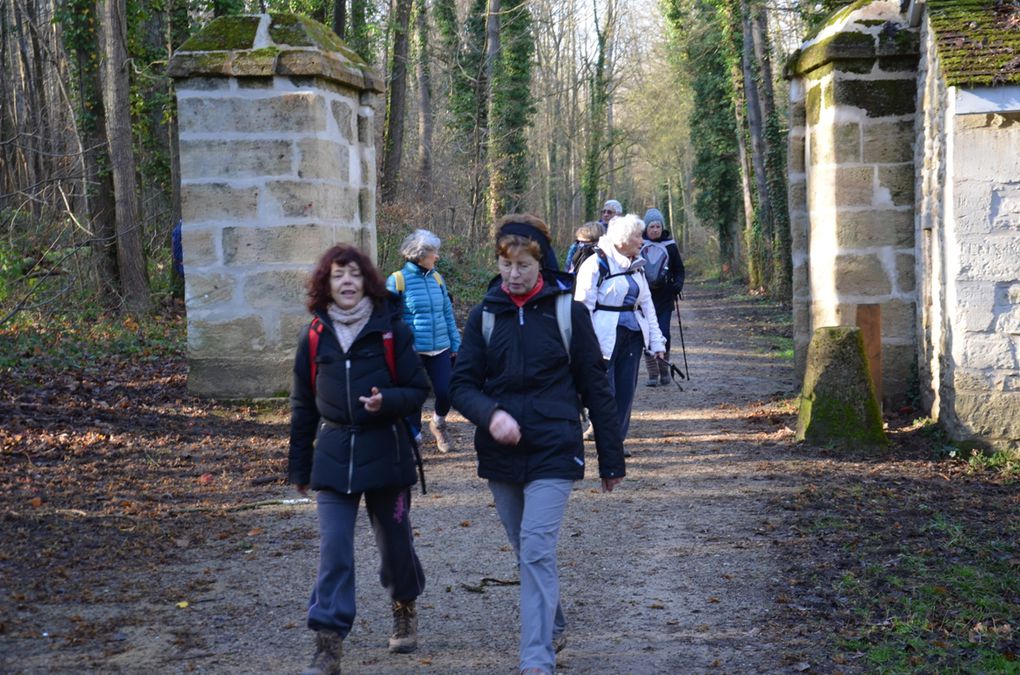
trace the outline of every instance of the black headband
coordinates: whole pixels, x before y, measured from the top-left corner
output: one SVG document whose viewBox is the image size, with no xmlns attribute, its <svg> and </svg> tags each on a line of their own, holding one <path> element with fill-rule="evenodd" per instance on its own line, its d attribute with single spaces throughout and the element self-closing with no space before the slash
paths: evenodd
<svg viewBox="0 0 1020 675">
<path fill-rule="evenodd" d="M 532 225 L 526 223 L 516 222 L 510 222 L 502 225 L 499 231 L 499 236 L 508 235 L 516 235 L 528 238 L 539 244 L 542 254 L 542 262 L 544 267 L 555 269 L 557 268 L 555 257 L 552 251 L 550 239 L 544 232 Z"/>
</svg>

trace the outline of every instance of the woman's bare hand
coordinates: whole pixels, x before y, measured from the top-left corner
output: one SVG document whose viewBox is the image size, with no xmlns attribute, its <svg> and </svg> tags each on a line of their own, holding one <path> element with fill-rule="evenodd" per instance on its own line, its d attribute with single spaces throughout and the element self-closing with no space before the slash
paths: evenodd
<svg viewBox="0 0 1020 675">
<path fill-rule="evenodd" d="M 489 424 L 489 431 L 492 437 L 498 442 L 505 445 L 515 445 L 521 440 L 521 434 L 518 422 L 508 413 L 502 410 L 497 410 L 493 415 Z"/>
</svg>

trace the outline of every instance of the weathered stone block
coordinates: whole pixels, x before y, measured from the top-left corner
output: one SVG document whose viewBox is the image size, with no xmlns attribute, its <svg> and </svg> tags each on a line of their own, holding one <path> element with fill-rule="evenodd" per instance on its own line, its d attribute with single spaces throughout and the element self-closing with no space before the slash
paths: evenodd
<svg viewBox="0 0 1020 675">
<path fill-rule="evenodd" d="M 344 101 L 333 101 L 331 105 L 331 110 L 342 137 L 348 142 L 353 143 L 358 141 L 357 133 L 358 133 L 355 122 L 356 117 L 352 105 Z"/>
<path fill-rule="evenodd" d="M 219 321 L 211 321 L 196 319 L 188 319 L 188 342 L 189 358 L 216 358 L 225 355 L 240 354 L 250 352 L 260 352 L 266 347 L 264 326 L 260 316 L 249 316 Z"/>
<path fill-rule="evenodd" d="M 916 303 L 892 299 L 881 304 L 881 332 L 883 339 L 890 340 L 910 341 L 915 338 Z"/>
<path fill-rule="evenodd" d="M 289 140 L 222 140 L 180 141 L 181 175 L 186 180 L 256 178 L 266 176 L 284 176 L 293 174 L 293 145 Z"/>
<path fill-rule="evenodd" d="M 236 285 L 235 279 L 231 276 L 220 273 L 188 273 L 185 278 L 185 293 L 186 305 L 189 309 L 204 308 L 220 303 L 229 303 L 233 298 L 234 289 Z"/>
<path fill-rule="evenodd" d="M 370 188 L 363 188 L 358 192 L 360 221 L 362 223 L 375 223 L 375 191 Z"/>
<path fill-rule="evenodd" d="M 374 159 L 374 155 L 368 153 L 362 152 L 360 160 L 361 175 L 360 179 L 359 186 L 376 186 L 377 182 L 376 177 L 376 167 Z"/>
<path fill-rule="evenodd" d="M 866 211 L 842 211 L 835 215 L 837 244 L 841 248 L 867 248 L 885 246 L 900 248 L 912 247 L 914 243 L 914 229 L 913 214 L 909 211 L 898 211 L 887 209 L 877 209 Z"/>
<path fill-rule="evenodd" d="M 259 358 L 226 359 L 222 358 L 189 358 L 188 390 L 191 395 L 221 399 L 244 398 L 281 397 L 289 395 L 293 369 L 293 359 L 285 356 L 269 357 L 263 355 Z"/>
<path fill-rule="evenodd" d="M 1014 351 L 1014 340 L 1008 334 L 994 333 L 971 333 L 966 336 L 963 345 L 963 355 L 960 361 L 960 367 L 975 369 L 984 369 L 1017 370 L 1020 366 L 1017 355 Z"/>
<path fill-rule="evenodd" d="M 214 133 L 233 132 L 242 133 L 263 132 L 318 133 L 326 130 L 326 102 L 321 96 L 308 92 L 284 92 L 272 97 L 254 98 L 184 98 L 178 102 L 180 133 Z"/>
<path fill-rule="evenodd" d="M 244 284 L 244 298 L 247 305 L 257 308 L 274 307 L 301 307 L 304 303 L 307 293 L 306 285 L 309 275 L 308 271 L 288 270 L 274 270 L 252 273 L 246 276 Z"/>
<path fill-rule="evenodd" d="M 802 135 L 796 135 L 790 134 L 788 141 L 788 172 L 793 173 L 803 173 L 806 167 L 805 144 L 805 137 Z"/>
<path fill-rule="evenodd" d="M 959 259 L 960 263 L 959 280 L 978 280 L 1012 282 L 1020 277 L 1020 237 L 1000 237 L 968 238 L 961 242 Z"/>
<path fill-rule="evenodd" d="M 896 289 L 902 293 L 913 293 L 916 289 L 916 260 L 914 254 L 901 254 L 896 254 Z"/>
<path fill-rule="evenodd" d="M 918 389 L 917 376 L 917 353 L 914 344 L 882 344 L 882 376 L 883 382 L 882 403 L 889 409 L 897 409 L 901 406 L 910 402 L 915 396 Z"/>
<path fill-rule="evenodd" d="M 878 256 L 874 255 L 836 255 L 833 274 L 836 284 L 836 291 L 841 296 L 884 296 L 889 294 L 892 288 L 889 276 Z"/>
<path fill-rule="evenodd" d="M 363 110 L 359 110 L 357 117 L 357 132 L 358 142 L 364 145 L 374 146 L 374 115 Z"/>
<path fill-rule="evenodd" d="M 872 204 L 874 197 L 874 170 L 870 167 L 837 167 L 834 173 L 834 182 L 833 189 L 836 206 L 867 206 Z"/>
<path fill-rule="evenodd" d="M 223 229 L 223 242 L 224 262 L 228 265 L 239 265 L 269 263 L 291 263 L 312 264 L 332 243 L 332 227 L 314 224 L 302 224 L 271 227 L 228 227 Z"/>
<path fill-rule="evenodd" d="M 231 79 L 222 77 L 191 77 L 176 80 L 175 85 L 175 89 L 178 95 L 187 93 L 193 91 L 212 91 L 229 90 L 231 83 Z"/>
<path fill-rule="evenodd" d="M 969 281 L 956 284 L 957 303 L 956 307 L 949 310 L 951 318 L 958 328 L 966 333 L 983 333 L 996 332 L 993 326 L 995 321 L 996 291 L 993 285 L 984 282 Z"/>
<path fill-rule="evenodd" d="M 307 333 L 309 326 L 312 317 L 302 305 L 294 305 L 291 311 L 281 312 L 277 331 L 280 336 L 281 348 L 294 352 L 300 338 Z"/>
<path fill-rule="evenodd" d="M 1020 282 L 1000 282 L 995 285 L 994 292 L 994 304 L 992 308 L 994 315 L 994 328 L 997 332 L 1017 336 L 1020 343 Z"/>
<path fill-rule="evenodd" d="M 327 220 L 352 220 L 356 218 L 358 205 L 355 188 L 318 183 L 291 181 L 275 181 L 266 183 L 260 208 L 260 217 L 265 218 L 317 218 Z"/>
<path fill-rule="evenodd" d="M 860 329 L 853 327 L 826 327 L 815 330 L 809 346 L 796 435 L 798 440 L 818 444 L 841 442 L 859 446 L 884 446 L 886 442 L 880 411 L 869 373 Z"/>
<path fill-rule="evenodd" d="M 1020 232 L 1020 184 L 1013 182 L 994 185 L 991 190 L 990 201 L 990 212 L 989 216 L 991 227 L 999 231 Z M 1016 175 L 1011 178 L 1016 179 Z"/>
<path fill-rule="evenodd" d="M 186 271 L 191 268 L 217 264 L 219 260 L 216 244 L 217 230 L 194 227 L 186 220 L 182 227 L 182 236 L 183 260 Z"/>
<path fill-rule="evenodd" d="M 258 197 L 258 188 L 253 186 L 241 188 L 235 188 L 223 183 L 190 183 L 182 186 L 181 199 L 182 219 L 187 223 L 218 222 L 230 220 L 252 221 L 256 217 Z"/>
<path fill-rule="evenodd" d="M 350 147 L 320 139 L 304 139 L 297 142 L 299 154 L 297 174 L 299 178 L 308 179 L 320 179 L 348 183 L 350 179 Z"/>
<path fill-rule="evenodd" d="M 811 156 L 812 165 L 859 163 L 861 159 L 861 148 L 860 125 L 855 123 L 822 125 L 813 129 L 810 136 Z"/>
<path fill-rule="evenodd" d="M 855 107 L 865 111 L 869 118 L 907 115 L 915 113 L 916 80 L 912 79 L 869 80 L 849 79 L 837 79 L 833 86 L 833 96 L 835 104 Z"/>
<path fill-rule="evenodd" d="M 955 415 L 969 433 L 991 442 L 994 445 L 1003 444 L 1015 447 L 1020 444 L 1020 417 L 1017 413 L 1020 409 L 1020 393 L 1014 392 L 990 395 L 986 392 L 963 392 L 957 391 L 955 399 Z"/>
<path fill-rule="evenodd" d="M 898 163 L 913 162 L 914 156 L 914 121 L 899 120 L 890 122 L 880 122 L 864 125 L 863 130 L 863 161 L 867 163 Z"/>
<path fill-rule="evenodd" d="M 1008 128 L 999 128 L 995 124 L 996 115 L 964 115 L 953 118 L 957 131 L 951 142 L 958 148 L 966 148 L 966 152 L 958 151 L 953 154 L 953 174 L 961 179 L 1002 183 L 1005 177 L 1020 177 L 1020 152 L 1003 152 L 1003 148 L 1020 148 L 1020 125 L 1013 121 Z M 987 121 L 987 127 L 976 126 L 983 120 Z"/>
<path fill-rule="evenodd" d="M 914 202 L 915 187 L 914 164 L 908 164 L 878 166 L 878 176 L 879 190 L 884 189 L 888 191 L 889 198 L 892 204 L 899 207 L 912 206 Z"/>
</svg>

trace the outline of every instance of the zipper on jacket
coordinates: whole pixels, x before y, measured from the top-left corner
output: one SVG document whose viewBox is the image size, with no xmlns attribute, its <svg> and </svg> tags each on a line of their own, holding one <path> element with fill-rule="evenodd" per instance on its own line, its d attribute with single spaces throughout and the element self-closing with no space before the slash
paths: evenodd
<svg viewBox="0 0 1020 675">
<path fill-rule="evenodd" d="M 396 425 L 390 425 L 393 432 L 395 445 L 397 454 L 397 461 L 399 465 L 401 458 L 401 448 L 399 440 L 399 433 Z"/>
<path fill-rule="evenodd" d="M 519 327 L 524 325 L 524 310 L 523 306 L 518 308 Z"/>
<path fill-rule="evenodd" d="M 347 398 L 349 417 L 352 423 L 352 427 L 350 439 L 350 445 L 348 475 L 348 485 L 347 494 L 352 494 L 352 489 L 356 433 L 353 429 L 353 420 L 354 422 L 353 408 L 351 402 L 351 386 L 350 381 L 351 361 L 348 353 L 346 361 L 345 371 Z"/>
</svg>

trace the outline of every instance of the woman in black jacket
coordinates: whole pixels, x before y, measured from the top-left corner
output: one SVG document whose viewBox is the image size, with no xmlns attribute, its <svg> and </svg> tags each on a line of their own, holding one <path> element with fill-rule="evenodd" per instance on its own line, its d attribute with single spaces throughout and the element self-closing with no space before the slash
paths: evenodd
<svg viewBox="0 0 1020 675">
<path fill-rule="evenodd" d="M 669 231 L 664 226 L 662 213 L 657 208 L 649 208 L 644 215 L 645 228 L 643 245 L 641 255 L 648 260 L 659 253 L 651 247 L 659 247 L 666 255 L 666 261 L 659 279 L 648 278 L 650 289 L 659 327 L 665 339 L 665 360 L 657 359 L 654 355 L 646 354 L 645 360 L 648 376 L 645 386 L 669 385 L 670 325 L 677 298 L 681 298 L 685 277 L 685 269 L 678 248 Z M 646 265 L 646 276 L 650 276 L 649 271 L 652 266 Z"/>
<path fill-rule="evenodd" d="M 386 290 L 383 280 L 368 258 L 354 246 L 340 244 L 326 251 L 309 281 L 308 307 L 315 319 L 300 336 L 294 366 L 288 478 L 302 494 L 315 489 L 320 532 L 320 558 L 318 576 L 309 601 L 308 626 L 316 632 L 316 653 L 305 674 L 339 673 L 342 642 L 352 627 L 355 614 L 354 561 L 354 528 L 359 504 L 363 496 L 381 555 L 380 579 L 393 600 L 394 631 L 389 641 L 390 652 L 411 652 L 417 645 L 415 601 L 424 588 L 424 575 L 415 551 L 409 518 L 410 488 L 416 481 L 414 452 L 403 418 L 416 413 L 428 395 L 429 383 L 415 349 L 412 333 L 400 318 L 401 307 Z"/>
<path fill-rule="evenodd" d="M 584 477 L 585 456 L 579 417 L 582 405 L 587 407 L 594 426 L 602 488 L 610 492 L 625 475 L 622 439 L 601 353 L 586 307 L 572 300 L 572 276 L 541 268 L 550 250 L 548 226 L 532 215 L 511 215 L 497 222 L 496 247 L 500 276 L 494 279 L 482 303 L 474 308 L 468 318 L 451 385 L 452 405 L 477 427 L 475 438 L 479 476 L 487 479 L 500 518 L 517 558 L 520 571 L 521 636 L 519 665 L 522 672 L 553 673 L 556 652 L 564 645 L 565 622 L 560 605 L 556 550 L 560 524 L 573 482 Z"/>
</svg>

